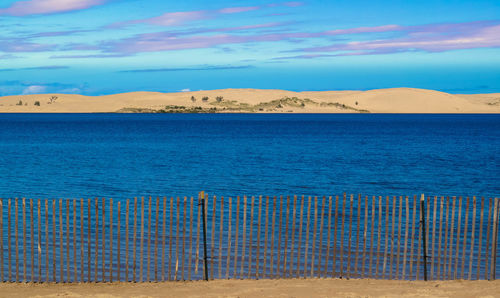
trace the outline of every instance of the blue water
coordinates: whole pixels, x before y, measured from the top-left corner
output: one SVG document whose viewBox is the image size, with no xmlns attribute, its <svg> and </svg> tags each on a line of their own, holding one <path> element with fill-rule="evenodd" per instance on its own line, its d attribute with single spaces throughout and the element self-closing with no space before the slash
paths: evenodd
<svg viewBox="0 0 500 298">
<path fill-rule="evenodd" d="M 331 115 L 273 114 L 12 114 L 0 114 L 0 197 L 30 197 L 35 198 L 58 197 L 99 197 L 128 198 L 136 196 L 193 195 L 202 190 L 212 194 L 228 196 L 243 195 L 327 195 L 345 192 L 368 195 L 411 195 L 415 194 L 461 196 L 498 196 L 500 192 L 500 115 L 447 115 L 337 114 Z"/>
</svg>

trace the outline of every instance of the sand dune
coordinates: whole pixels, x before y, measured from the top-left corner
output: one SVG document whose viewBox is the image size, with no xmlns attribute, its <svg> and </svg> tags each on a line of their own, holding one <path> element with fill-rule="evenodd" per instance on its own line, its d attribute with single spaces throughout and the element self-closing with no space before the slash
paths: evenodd
<svg viewBox="0 0 500 298">
<path fill-rule="evenodd" d="M 407 88 L 393 88 L 364 91 L 335 91 L 297 92 L 281 90 L 241 89 L 227 89 L 203 91 L 170 93 L 148 92 L 135 92 L 101 96 L 88 96 L 69 94 L 49 94 L 12 96 L 0 97 L 0 112 L 7 113 L 83 113 L 106 112 L 181 112 L 270 113 L 359 113 L 363 112 L 376 113 L 500 113 L 500 94 L 488 94 L 456 95 L 431 90 Z M 202 97 L 209 97 L 205 102 Z M 51 102 L 53 96 L 58 98 Z M 191 100 L 194 95 L 195 101 Z"/>
</svg>

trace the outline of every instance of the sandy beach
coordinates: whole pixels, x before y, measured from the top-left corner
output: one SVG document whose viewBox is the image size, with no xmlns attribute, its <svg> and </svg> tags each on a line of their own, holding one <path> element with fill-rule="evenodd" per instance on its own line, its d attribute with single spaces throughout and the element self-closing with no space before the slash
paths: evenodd
<svg viewBox="0 0 500 298">
<path fill-rule="evenodd" d="M 157 112 L 180 113 L 212 112 L 223 113 L 500 113 L 500 94 L 487 94 L 457 95 L 425 89 L 403 88 L 393 88 L 364 91 L 337 91 L 295 92 L 283 90 L 243 89 L 228 89 L 204 91 L 170 93 L 148 92 L 136 92 L 92 97 L 72 94 L 45 94 L 12 96 L 0 97 L 0 113 L 62 113 Z"/>
<path fill-rule="evenodd" d="M 187 282 L 153 283 L 77 284 L 0 284 L 0 297 L 455 297 L 500 297 L 500 281 L 428 281 L 396 281 L 363 279 L 365 280 L 315 279 L 308 280 L 300 279 L 286 279 L 282 280 L 226 280 Z"/>
</svg>

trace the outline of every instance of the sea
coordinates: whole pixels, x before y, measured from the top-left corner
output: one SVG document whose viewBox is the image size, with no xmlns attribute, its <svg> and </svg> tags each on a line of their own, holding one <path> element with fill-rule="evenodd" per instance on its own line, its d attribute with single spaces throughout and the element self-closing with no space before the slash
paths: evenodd
<svg viewBox="0 0 500 298">
<path fill-rule="evenodd" d="M 500 195 L 500 115 L 455 114 L 187 114 L 0 114 L 0 198 L 90 198 L 101 197 L 121 199 L 143 196 L 195 196 L 201 191 L 217 196 L 270 195 L 334 195 L 343 193 L 369 195 L 483 196 L 492 197 Z"/>
</svg>

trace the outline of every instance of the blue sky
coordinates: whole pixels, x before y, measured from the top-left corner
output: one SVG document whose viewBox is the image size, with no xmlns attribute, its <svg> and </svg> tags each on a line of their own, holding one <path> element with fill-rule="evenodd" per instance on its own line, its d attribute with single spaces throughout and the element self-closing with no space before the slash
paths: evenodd
<svg viewBox="0 0 500 298">
<path fill-rule="evenodd" d="M 432 0 L 410 1 L 397 0 L 375 1 L 362 0 L 250 1 L 81 0 L 2 0 L 0 8 L 0 96 L 56 92 L 95 95 L 134 91 L 158 91 L 165 92 L 227 88 L 258 88 L 295 90 L 360 90 L 394 87 L 409 87 L 435 89 L 452 93 L 483 93 L 500 92 L 500 0 Z"/>
</svg>

